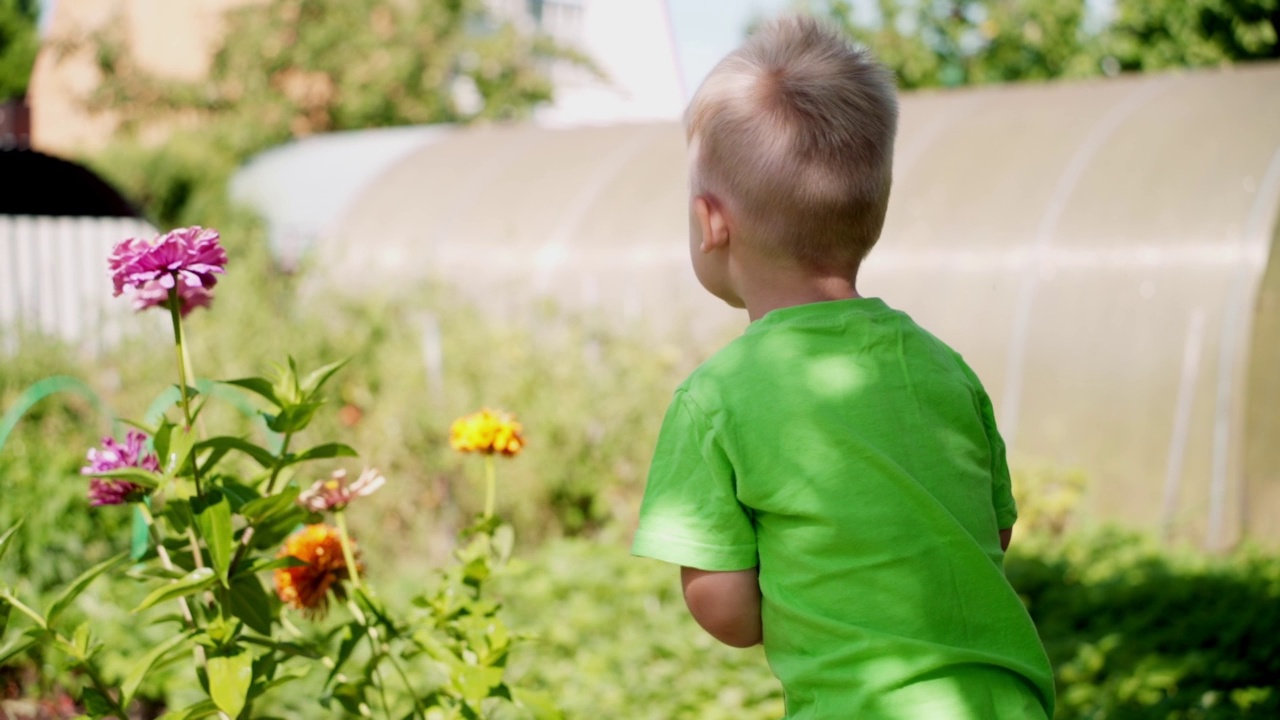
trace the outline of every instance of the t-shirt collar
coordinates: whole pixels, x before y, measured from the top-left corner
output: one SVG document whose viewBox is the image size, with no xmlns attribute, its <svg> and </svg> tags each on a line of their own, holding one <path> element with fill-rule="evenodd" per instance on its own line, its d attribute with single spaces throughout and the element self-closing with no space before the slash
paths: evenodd
<svg viewBox="0 0 1280 720">
<path fill-rule="evenodd" d="M 771 311 L 749 325 L 745 332 L 749 334 L 773 327 L 784 325 L 805 325 L 825 323 L 837 318 L 846 318 L 852 314 L 874 314 L 890 310 L 882 299 L 875 297 L 855 298 L 816 302 L 780 308 Z"/>
</svg>

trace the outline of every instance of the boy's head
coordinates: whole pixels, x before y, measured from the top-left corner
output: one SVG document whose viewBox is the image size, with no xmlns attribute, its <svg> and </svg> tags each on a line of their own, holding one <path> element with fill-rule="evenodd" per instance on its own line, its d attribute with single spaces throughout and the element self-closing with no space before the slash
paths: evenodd
<svg viewBox="0 0 1280 720">
<path fill-rule="evenodd" d="M 814 271 L 851 277 L 880 235 L 889 198 L 893 147 L 898 118 L 894 78 L 865 51 L 854 47 L 836 32 L 811 17 L 787 17 L 769 23 L 716 66 L 692 99 L 685 118 L 691 153 L 690 178 L 694 231 L 698 235 L 699 202 L 724 211 L 736 242 L 746 243 L 762 255 Z"/>
</svg>

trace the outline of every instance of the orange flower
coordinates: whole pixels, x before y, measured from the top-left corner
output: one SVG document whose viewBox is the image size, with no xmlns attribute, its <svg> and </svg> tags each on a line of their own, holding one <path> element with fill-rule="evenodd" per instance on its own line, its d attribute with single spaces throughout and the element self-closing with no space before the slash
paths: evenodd
<svg viewBox="0 0 1280 720">
<path fill-rule="evenodd" d="M 450 443 L 455 450 L 466 453 L 478 453 L 489 455 L 497 453 L 507 456 L 515 456 L 521 452 L 525 444 L 520 423 L 516 421 L 513 415 L 504 412 L 485 409 L 458 419 L 452 424 Z"/>
<path fill-rule="evenodd" d="M 322 615 L 327 611 L 329 590 L 340 598 L 344 595 L 340 583 L 348 579 L 350 575 L 343 554 L 339 530 L 323 524 L 313 524 L 291 535 L 285 542 L 278 557 L 295 557 L 306 565 L 275 569 L 274 577 L 277 594 L 281 601 L 313 617 Z"/>
</svg>

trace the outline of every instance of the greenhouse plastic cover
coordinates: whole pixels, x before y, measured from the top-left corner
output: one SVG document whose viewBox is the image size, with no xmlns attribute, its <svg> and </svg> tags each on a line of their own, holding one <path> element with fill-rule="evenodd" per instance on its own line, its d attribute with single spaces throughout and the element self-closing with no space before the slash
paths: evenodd
<svg viewBox="0 0 1280 720">
<path fill-rule="evenodd" d="M 1280 540 L 1280 278 L 1274 255 L 1280 187 L 1280 64 L 1259 64 L 1230 70 L 910 94 L 903 96 L 893 195 L 884 235 L 861 271 L 859 289 L 906 311 L 962 353 L 988 385 L 1016 469 L 1082 470 L 1089 480 L 1088 517 L 1162 530 L 1171 536 L 1221 548 L 1245 536 Z M 689 270 L 684 138 L 678 124 L 556 130 L 526 126 L 478 128 L 450 135 L 401 157 L 353 198 L 318 250 L 319 265 L 351 286 L 409 287 L 424 278 L 440 277 L 480 304 L 516 317 L 538 297 L 698 338 L 710 349 L 743 327 L 745 318 L 704 294 Z"/>
</svg>

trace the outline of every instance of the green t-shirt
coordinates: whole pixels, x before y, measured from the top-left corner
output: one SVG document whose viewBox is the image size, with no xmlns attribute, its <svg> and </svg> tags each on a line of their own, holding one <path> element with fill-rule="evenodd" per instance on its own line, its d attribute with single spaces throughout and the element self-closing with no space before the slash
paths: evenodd
<svg viewBox="0 0 1280 720">
<path fill-rule="evenodd" d="M 785 691 L 788 719 L 994 720 L 1052 717 L 1052 671 L 1030 617 L 1004 576 L 998 530 L 1011 527 L 1016 518 L 1003 442 L 997 432 L 990 401 L 975 375 L 952 349 L 876 298 L 799 305 L 770 312 L 692 374 L 676 392 L 659 435 L 632 553 L 702 570 L 731 571 L 759 567 L 765 653 Z"/>
</svg>

